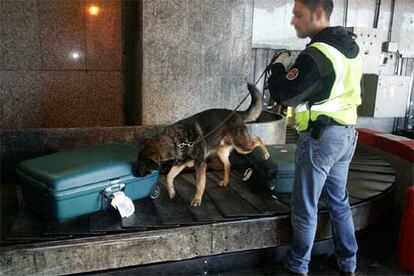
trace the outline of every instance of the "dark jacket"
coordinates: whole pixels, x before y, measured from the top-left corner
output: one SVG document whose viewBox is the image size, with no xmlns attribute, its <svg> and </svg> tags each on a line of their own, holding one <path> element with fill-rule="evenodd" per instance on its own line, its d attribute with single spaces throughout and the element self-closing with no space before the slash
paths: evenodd
<svg viewBox="0 0 414 276">
<path fill-rule="evenodd" d="M 318 50 L 313 47 L 308 47 L 313 43 L 318 42 L 322 42 L 334 47 L 349 58 L 353 58 L 357 56 L 359 52 L 359 48 L 355 41 L 356 36 L 342 27 L 330 27 L 326 28 L 317 34 L 299 55 L 295 63 L 291 68 L 291 70 L 295 68 L 298 70 L 297 76 L 293 74 L 294 78 L 291 77 L 287 78 L 287 73 L 282 64 L 276 63 L 272 68 L 272 73 L 268 80 L 268 88 L 274 100 L 279 104 L 289 106 L 295 106 L 302 102 L 308 101 L 310 105 L 320 101 L 329 97 L 335 78 L 335 73 L 331 61 Z"/>
</svg>

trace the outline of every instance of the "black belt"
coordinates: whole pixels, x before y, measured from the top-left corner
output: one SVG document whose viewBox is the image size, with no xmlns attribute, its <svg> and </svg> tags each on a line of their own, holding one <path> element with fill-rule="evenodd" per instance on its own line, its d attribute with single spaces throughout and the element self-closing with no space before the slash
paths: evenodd
<svg viewBox="0 0 414 276">
<path fill-rule="evenodd" d="M 347 128 L 350 127 L 355 127 L 352 125 L 347 125 L 341 124 L 337 122 L 333 119 L 325 115 L 322 115 L 318 117 L 316 121 L 309 121 L 308 128 L 307 130 L 309 130 L 311 135 L 313 139 L 319 139 L 327 126 L 334 126 L 334 125 L 338 126 L 342 126 Z"/>
<path fill-rule="evenodd" d="M 338 126 L 342 126 L 347 128 L 350 127 L 354 127 L 354 125 L 346 125 L 339 123 L 332 119 L 327 123 L 323 125 L 325 126 L 329 126 L 333 125 Z M 321 124 L 317 121 L 309 121 L 309 123 L 308 130 L 318 125 L 319 124 Z"/>
</svg>

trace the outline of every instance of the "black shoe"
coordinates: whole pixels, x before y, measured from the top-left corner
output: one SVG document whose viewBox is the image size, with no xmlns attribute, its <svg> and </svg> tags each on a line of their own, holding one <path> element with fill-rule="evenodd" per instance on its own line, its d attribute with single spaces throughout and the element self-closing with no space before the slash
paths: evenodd
<svg viewBox="0 0 414 276">
<path fill-rule="evenodd" d="M 296 275 L 307 276 L 310 274 L 306 273 L 299 273 L 291 271 L 284 266 L 284 265 L 280 263 L 275 265 L 270 266 L 266 266 L 265 269 L 266 274 L 273 275 L 283 276 L 292 275 Z"/>
<path fill-rule="evenodd" d="M 288 275 L 295 275 L 300 276 L 298 275 L 303 276 L 308 276 L 308 273 L 299 273 L 288 270 Z"/>
<path fill-rule="evenodd" d="M 340 275 L 343 276 L 356 276 L 356 272 L 354 271 L 352 272 L 340 270 Z"/>
<path fill-rule="evenodd" d="M 356 271 L 351 272 L 347 271 L 345 271 L 339 268 L 335 255 L 330 255 L 332 256 L 328 257 L 328 262 L 331 268 L 339 271 L 339 275 L 344 276 L 355 276 L 357 275 Z"/>
<path fill-rule="evenodd" d="M 290 270 L 286 267 L 285 268 L 285 269 L 287 273 L 287 275 L 291 275 L 304 276 L 308 276 L 308 273 L 302 273 L 294 272 Z"/>
</svg>

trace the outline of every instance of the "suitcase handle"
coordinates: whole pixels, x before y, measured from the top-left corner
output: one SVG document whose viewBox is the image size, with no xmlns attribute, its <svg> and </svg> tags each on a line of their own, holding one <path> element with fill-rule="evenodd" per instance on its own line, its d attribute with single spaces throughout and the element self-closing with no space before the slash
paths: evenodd
<svg viewBox="0 0 414 276">
<path fill-rule="evenodd" d="M 105 198 L 109 199 L 113 199 L 114 197 L 114 193 L 121 191 L 123 192 L 125 189 L 125 183 L 120 183 L 120 181 L 118 180 L 114 180 L 110 182 L 112 183 L 110 184 L 114 184 L 113 185 L 106 188 L 104 190 L 102 194 L 103 194 Z"/>
</svg>

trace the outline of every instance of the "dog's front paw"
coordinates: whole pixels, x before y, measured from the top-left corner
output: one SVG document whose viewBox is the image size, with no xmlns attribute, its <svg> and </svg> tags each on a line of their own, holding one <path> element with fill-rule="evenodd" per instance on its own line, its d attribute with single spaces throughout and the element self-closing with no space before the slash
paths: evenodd
<svg viewBox="0 0 414 276">
<path fill-rule="evenodd" d="M 222 180 L 218 182 L 218 184 L 219 186 L 225 188 L 223 187 L 227 187 L 228 183 L 228 181 L 227 181 Z"/>
<path fill-rule="evenodd" d="M 191 206 L 198 207 L 196 206 L 201 206 L 201 198 L 198 198 L 194 197 L 191 203 Z"/>
<path fill-rule="evenodd" d="M 175 196 L 175 189 L 172 187 L 168 187 L 168 192 L 170 199 L 174 198 Z"/>
<path fill-rule="evenodd" d="M 264 159 L 266 160 L 270 158 L 270 154 L 268 152 L 264 154 Z"/>
</svg>

